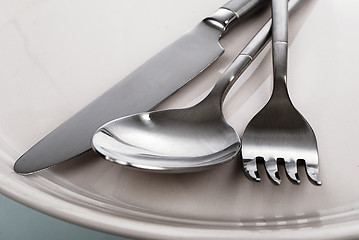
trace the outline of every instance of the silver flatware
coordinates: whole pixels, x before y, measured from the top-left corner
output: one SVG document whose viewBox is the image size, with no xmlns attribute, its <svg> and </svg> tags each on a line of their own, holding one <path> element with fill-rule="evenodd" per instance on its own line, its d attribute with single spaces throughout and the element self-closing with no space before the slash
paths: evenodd
<svg viewBox="0 0 359 240">
<path fill-rule="evenodd" d="M 316 138 L 312 129 L 305 119 L 293 105 L 290 99 L 286 84 L 287 80 L 288 27 L 288 23 L 287 0 L 272 0 L 273 36 L 272 42 L 273 72 L 273 76 L 274 82 L 272 95 L 269 101 L 261 111 L 250 121 L 243 134 L 242 153 L 243 164 L 247 177 L 260 182 L 260 177 L 257 170 L 257 159 L 264 161 L 266 172 L 273 183 L 280 184 L 281 181 L 278 172 L 277 161 L 283 161 L 288 178 L 296 184 L 300 183 L 297 167 L 299 161 L 305 162 L 306 171 L 308 176 L 313 184 L 320 185 L 318 174 L 319 170 L 318 163 L 318 152 Z"/>
<path fill-rule="evenodd" d="M 204 20 L 173 43 L 161 51 L 117 84 L 58 127 L 27 151 L 17 160 L 14 166 L 15 173 L 29 174 L 63 162 L 91 149 L 91 139 L 95 131 L 103 124 L 113 119 L 127 115 L 150 110 L 196 76 L 220 56 L 224 51 L 219 42 L 220 37 L 232 26 L 238 23 L 246 16 L 251 14 L 265 0 L 232 0 Z"/>
<path fill-rule="evenodd" d="M 240 149 L 240 140 L 236 132 L 226 121 L 222 113 L 222 105 L 225 97 L 230 88 L 271 38 L 271 20 L 269 20 L 230 65 L 225 71 L 217 83 L 204 100 L 189 108 L 147 112 L 124 117 L 111 121 L 103 126 L 95 133 L 92 141 L 94 150 L 108 160 L 122 165 L 148 171 L 167 172 L 187 172 L 198 171 L 224 163 L 236 157 Z"/>
</svg>

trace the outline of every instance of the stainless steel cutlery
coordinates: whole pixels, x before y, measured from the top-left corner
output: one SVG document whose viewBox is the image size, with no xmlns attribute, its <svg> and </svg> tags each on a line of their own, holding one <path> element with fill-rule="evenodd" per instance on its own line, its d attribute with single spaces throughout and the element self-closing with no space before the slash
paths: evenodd
<svg viewBox="0 0 359 240">
<path fill-rule="evenodd" d="M 315 134 L 308 123 L 291 102 L 286 85 L 287 77 L 288 33 L 288 13 L 295 9 L 300 0 L 290 0 L 288 9 L 288 0 L 272 0 L 272 18 L 263 27 L 226 70 L 216 85 L 204 100 L 192 107 L 183 109 L 147 112 L 201 72 L 224 52 L 218 40 L 231 27 L 258 7 L 265 0 L 232 0 L 212 14 L 183 36 L 160 52 L 116 85 L 61 125 L 26 152 L 15 162 L 14 169 L 17 173 L 29 174 L 66 161 L 90 149 L 92 140 L 92 148 L 106 159 L 119 164 L 145 170 L 160 172 L 184 172 L 201 170 L 231 160 L 240 153 L 246 175 L 250 180 L 261 181 L 257 167 L 257 161 L 263 161 L 267 173 L 271 181 L 277 185 L 281 182 L 278 172 L 278 162 L 283 162 L 289 179 L 296 184 L 300 183 L 297 167 L 298 162 L 304 162 L 309 179 L 313 184 L 320 185 L 318 159 L 318 150 Z M 273 93 L 268 103 L 250 122 L 244 132 L 242 146 L 238 135 L 226 121 L 222 113 L 223 100 L 233 84 L 269 41 L 272 36 L 273 75 Z"/>
<path fill-rule="evenodd" d="M 237 156 L 241 146 L 239 137 L 235 131 L 226 121 L 222 112 L 223 101 L 229 90 L 244 71 L 261 51 L 271 38 L 271 28 L 272 22 L 270 19 L 252 39 L 226 70 L 206 98 L 192 107 L 140 113 L 124 117 L 111 121 L 103 126 L 93 135 L 93 149 L 107 160 L 123 165 L 148 171 L 165 172 L 189 172 L 198 171 L 221 164 L 230 160 Z M 296 5 L 291 4 L 290 10 Z"/>
</svg>

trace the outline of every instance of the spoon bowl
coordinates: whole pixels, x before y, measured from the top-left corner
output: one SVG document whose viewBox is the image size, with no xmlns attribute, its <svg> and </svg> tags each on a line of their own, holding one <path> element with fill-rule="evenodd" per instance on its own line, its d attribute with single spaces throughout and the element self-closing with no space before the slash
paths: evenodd
<svg viewBox="0 0 359 240">
<path fill-rule="evenodd" d="M 224 163 L 232 159 L 237 155 L 240 148 L 240 143 L 239 138 L 235 130 L 227 124 L 221 114 L 212 114 L 214 112 L 204 111 L 203 104 L 198 104 L 196 106 L 184 109 L 176 109 L 161 111 L 142 113 L 121 118 L 110 122 L 101 127 L 96 133 L 93 138 L 93 145 L 94 149 L 108 160 L 123 165 L 150 171 L 173 172 L 178 173 L 202 170 L 215 165 Z"/>
</svg>

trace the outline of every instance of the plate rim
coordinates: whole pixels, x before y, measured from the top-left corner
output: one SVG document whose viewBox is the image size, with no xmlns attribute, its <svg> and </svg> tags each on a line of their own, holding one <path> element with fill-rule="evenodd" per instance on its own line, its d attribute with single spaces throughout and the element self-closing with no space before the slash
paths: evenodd
<svg viewBox="0 0 359 240">
<path fill-rule="evenodd" d="M 8 172 L 11 163 L 14 159 L 1 148 L 0 153 L 0 192 L 6 196 L 18 202 L 36 210 L 56 218 L 78 225 L 99 231 L 130 238 L 153 239 L 218 239 L 218 237 L 224 237 L 227 239 L 239 239 L 238 236 L 242 239 L 255 239 L 259 237 L 262 239 L 286 239 L 295 235 L 300 230 L 300 239 L 314 239 L 329 238 L 334 239 L 346 237 L 359 236 L 359 208 L 351 212 L 354 217 L 351 221 L 341 222 L 336 222 L 336 217 L 345 217 L 345 212 L 327 216 L 317 216 L 329 224 L 317 225 L 313 227 L 309 225 L 302 228 L 281 228 L 278 224 L 278 231 L 272 231 L 268 234 L 270 230 L 264 229 L 260 222 L 257 227 L 246 228 L 245 226 L 216 228 L 211 229 L 207 226 L 201 228 L 188 224 L 184 224 L 161 221 L 150 221 L 150 218 L 144 218 L 140 219 L 136 216 L 132 218 L 111 214 L 107 211 L 100 211 L 100 209 L 95 209 L 87 208 L 75 202 L 70 202 L 47 193 L 34 187 L 29 183 L 45 183 L 45 189 L 47 184 L 53 184 L 64 191 L 69 190 L 53 182 L 49 181 L 40 174 L 34 174 L 27 176 L 19 175 L 12 170 Z M 68 209 L 59 211 L 52 206 L 61 206 L 61 209 Z M 31 180 L 19 181 L 30 177 Z M 76 212 L 68 210 L 76 208 Z M 8 164 L 4 164 L 5 159 Z"/>
</svg>

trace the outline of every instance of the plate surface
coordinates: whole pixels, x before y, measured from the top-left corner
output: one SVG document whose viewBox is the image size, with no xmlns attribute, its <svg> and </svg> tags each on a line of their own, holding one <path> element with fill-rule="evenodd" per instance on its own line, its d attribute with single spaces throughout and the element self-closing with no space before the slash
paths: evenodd
<svg viewBox="0 0 359 240">
<path fill-rule="evenodd" d="M 9 1 L 0 2 L 0 191 L 19 202 L 56 217 L 91 228 L 128 237 L 150 239 L 323 239 L 359 238 L 359 192 L 356 185 L 359 180 L 359 159 L 357 155 L 357 136 L 359 132 L 358 81 L 359 32 L 357 30 L 359 1 L 309 0 L 290 20 L 289 72 L 288 81 L 290 94 L 294 103 L 311 124 L 317 136 L 320 154 L 321 187 L 310 185 L 301 166 L 299 174 L 303 181 L 299 186 L 291 184 L 281 167 L 280 172 L 283 179 L 281 186 L 273 186 L 265 176 L 261 183 L 251 182 L 244 177 L 239 161 L 234 161 L 213 169 L 199 173 L 167 175 L 141 172 L 110 163 L 89 152 L 55 167 L 30 176 L 22 176 L 14 173 L 12 166 L 19 156 L 58 125 L 202 19 L 227 1 L 219 0 L 181 1 L 141 0 L 129 1 L 101 0 L 84 1 L 57 0 L 45 1 L 35 0 Z M 268 46 L 231 90 L 225 102 L 224 111 L 227 119 L 241 136 L 247 123 L 268 100 L 271 88 L 271 60 L 270 49 Z M 221 42 L 227 52 L 206 71 L 158 107 L 159 109 L 188 106 L 200 100 L 213 85 L 225 68 L 270 15 L 268 10 L 226 35 Z M 266 175 L 261 167 L 261 176 Z"/>
</svg>

